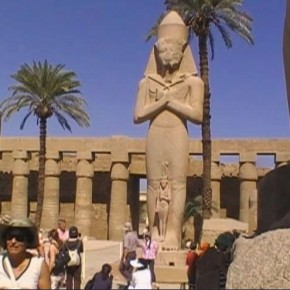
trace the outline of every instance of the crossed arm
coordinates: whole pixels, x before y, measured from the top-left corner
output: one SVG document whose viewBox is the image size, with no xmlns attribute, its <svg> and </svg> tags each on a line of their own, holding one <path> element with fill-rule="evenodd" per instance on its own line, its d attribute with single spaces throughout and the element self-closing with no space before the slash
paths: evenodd
<svg viewBox="0 0 290 290">
<path fill-rule="evenodd" d="M 167 109 L 171 111 L 180 117 L 180 118 L 188 120 L 196 124 L 202 123 L 203 113 L 204 85 L 202 80 L 198 77 L 194 76 L 190 76 L 184 81 L 188 89 L 186 100 L 184 103 L 174 96 L 178 93 L 176 88 L 172 87 L 168 89 L 166 87 L 156 92 L 156 102 L 150 102 L 149 89 L 149 84 L 150 80 L 147 78 L 142 79 L 139 84 L 137 98 L 134 115 L 134 123 L 141 123 L 147 120 L 151 120 L 152 119 L 159 114 L 162 110 Z"/>
</svg>

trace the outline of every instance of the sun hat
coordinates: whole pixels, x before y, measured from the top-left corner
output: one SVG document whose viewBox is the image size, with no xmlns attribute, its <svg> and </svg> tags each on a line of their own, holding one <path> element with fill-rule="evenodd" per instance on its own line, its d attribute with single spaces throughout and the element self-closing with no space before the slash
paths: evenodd
<svg viewBox="0 0 290 290">
<path fill-rule="evenodd" d="M 148 264 L 146 260 L 142 258 L 138 258 L 140 259 L 131 260 L 130 263 L 130 265 L 135 268 L 143 268 L 148 266 Z"/>
<path fill-rule="evenodd" d="M 132 231 L 132 224 L 130 222 L 126 222 L 124 225 L 123 229 L 126 231 Z"/>
<path fill-rule="evenodd" d="M 39 245 L 38 232 L 36 227 L 34 223 L 30 220 L 26 218 L 22 219 L 12 219 L 7 223 L 0 223 L 0 245 L 5 248 L 6 244 L 5 236 L 7 231 L 7 230 L 15 228 L 21 228 L 26 229 L 29 234 L 28 239 L 27 249 L 28 248 L 33 249 L 38 247 Z"/>
</svg>

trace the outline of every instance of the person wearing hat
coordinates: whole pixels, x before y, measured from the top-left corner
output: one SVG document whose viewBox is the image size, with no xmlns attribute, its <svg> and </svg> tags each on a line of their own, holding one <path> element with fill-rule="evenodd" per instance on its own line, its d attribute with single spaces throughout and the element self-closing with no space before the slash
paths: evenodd
<svg viewBox="0 0 290 290">
<path fill-rule="evenodd" d="M 134 270 L 133 272 L 131 281 L 129 286 L 128 289 L 152 289 L 151 274 L 151 273 L 148 267 L 148 262 L 146 259 L 140 258 L 139 259 L 131 260 L 130 263 Z"/>
<path fill-rule="evenodd" d="M 130 264 L 130 261 L 136 259 L 137 256 L 136 251 L 137 247 L 140 243 L 136 232 L 134 231 L 133 230 L 132 225 L 130 222 L 126 222 L 124 225 L 123 229 L 125 234 L 124 236 L 123 243 L 123 250 L 121 262 L 119 268 L 120 273 L 127 279 L 128 284 L 129 286 L 130 280 L 131 281 L 133 268 Z"/>
<path fill-rule="evenodd" d="M 81 285 L 81 272 L 82 266 L 81 253 L 83 253 L 84 249 L 83 243 L 81 239 L 79 237 L 79 232 L 77 226 L 73 226 L 69 228 L 69 236 L 68 240 L 64 243 L 63 250 L 69 252 L 71 259 L 67 265 L 66 270 L 66 289 L 80 289 Z M 74 259 L 75 263 L 72 262 Z"/>
<path fill-rule="evenodd" d="M 151 233 L 148 231 L 144 233 L 144 239 L 141 246 L 142 250 L 142 257 L 146 260 L 150 270 L 151 274 L 152 283 L 154 283 L 156 282 L 156 278 L 154 269 L 155 259 L 158 252 L 159 247 L 157 242 L 151 238 Z"/>
<path fill-rule="evenodd" d="M 11 219 L 8 224 L 0 223 L 0 245 L 7 251 L 2 255 L 0 257 L 0 289 L 50 289 L 51 285 L 49 270 L 47 265 L 43 257 L 34 256 L 25 250 L 29 249 L 33 249 L 37 248 L 39 244 L 37 228 L 35 226 L 29 219 Z"/>
</svg>

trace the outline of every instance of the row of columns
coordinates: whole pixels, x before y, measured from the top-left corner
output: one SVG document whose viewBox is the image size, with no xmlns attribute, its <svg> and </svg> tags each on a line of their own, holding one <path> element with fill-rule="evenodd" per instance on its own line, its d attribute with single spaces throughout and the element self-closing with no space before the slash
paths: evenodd
<svg viewBox="0 0 290 290">
<path fill-rule="evenodd" d="M 93 212 L 92 197 L 93 182 L 94 170 L 92 162 L 93 160 L 91 152 L 78 152 L 76 157 L 78 162 L 77 163 L 76 174 L 77 180 L 76 189 L 75 212 L 75 225 L 81 229 L 84 235 L 89 235 L 90 233 L 92 216 Z M 59 152 L 47 152 L 46 156 L 45 173 L 44 203 L 41 226 L 45 228 L 55 228 L 58 222 L 59 214 L 60 184 L 60 176 L 61 172 L 60 165 L 60 157 Z M 12 190 L 11 213 L 13 218 L 22 218 L 28 216 L 28 177 L 30 172 L 29 170 L 28 155 L 26 151 L 15 151 L 11 154 L 14 159 L 13 168 L 13 185 Z"/>
<path fill-rule="evenodd" d="M 122 236 L 122 229 L 127 217 L 127 198 L 129 174 L 129 165 L 128 154 L 113 153 L 120 152 L 120 147 L 124 146 L 121 139 L 115 141 L 116 149 L 112 148 L 111 191 L 109 217 L 109 237 L 113 240 L 119 240 Z M 89 235 L 90 233 L 93 210 L 92 199 L 94 170 L 92 162 L 93 158 L 91 152 L 77 152 L 77 159 L 76 178 L 77 176 L 75 209 L 75 223 L 82 231 L 83 235 Z M 58 221 L 59 213 L 60 176 L 61 172 L 60 165 L 60 156 L 59 152 L 47 152 L 46 156 L 45 173 L 45 186 L 44 201 L 45 207 L 43 208 L 42 225 L 46 228 L 52 228 L 56 226 Z M 12 213 L 13 217 L 20 217 L 27 216 L 29 163 L 28 162 L 28 155 L 26 151 L 14 151 L 12 155 L 14 159 L 13 168 Z M 239 179 L 240 177 L 240 205 L 239 218 L 241 221 L 249 223 L 251 220 L 251 202 L 254 204 L 258 177 L 255 162 L 240 162 Z M 219 166 L 219 162 L 212 162 L 212 181 L 213 205 L 217 210 L 212 212 L 214 217 L 220 217 L 220 184 L 222 176 Z"/>
<path fill-rule="evenodd" d="M 241 162 L 239 170 L 240 188 L 240 199 L 239 220 L 246 223 L 249 223 L 249 230 L 251 231 L 256 228 L 257 219 L 256 215 L 257 188 L 257 183 L 258 177 L 255 162 Z M 212 212 L 214 217 L 220 217 L 220 186 L 222 175 L 219 166 L 219 162 L 213 162 L 212 165 L 211 177 L 212 179 L 211 183 L 212 191 L 212 204 L 214 208 Z"/>
</svg>

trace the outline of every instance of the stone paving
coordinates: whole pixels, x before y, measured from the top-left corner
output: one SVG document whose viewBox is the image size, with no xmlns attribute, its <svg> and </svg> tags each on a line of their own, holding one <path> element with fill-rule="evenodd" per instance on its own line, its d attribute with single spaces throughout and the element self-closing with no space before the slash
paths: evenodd
<svg viewBox="0 0 290 290">
<path fill-rule="evenodd" d="M 86 283 L 94 274 L 96 272 L 100 271 L 103 264 L 107 263 L 111 264 L 113 269 L 112 273 L 114 277 L 113 282 L 113 289 L 120 289 L 119 287 L 126 284 L 124 279 L 118 270 L 118 266 L 120 258 L 121 247 L 121 243 L 112 241 L 100 240 L 88 240 L 84 242 L 85 252 L 83 256 L 83 261 L 84 265 L 83 270 L 83 280 L 82 287 L 83 289 Z M 159 283 L 160 289 L 180 289 L 180 284 L 163 283 Z M 169 276 L 177 281 L 178 281 L 180 276 L 180 272 L 172 271 L 172 267 L 167 269 L 161 269 L 165 270 L 165 274 L 169 273 Z M 182 268 L 182 272 L 184 272 L 186 268 Z M 156 269 L 157 271 L 160 269 Z"/>
</svg>

